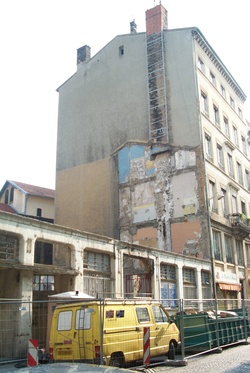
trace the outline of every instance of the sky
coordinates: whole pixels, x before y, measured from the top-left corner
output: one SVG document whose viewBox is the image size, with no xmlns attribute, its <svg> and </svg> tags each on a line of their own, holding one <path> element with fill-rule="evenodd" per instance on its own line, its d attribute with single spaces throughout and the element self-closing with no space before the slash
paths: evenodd
<svg viewBox="0 0 250 373">
<path fill-rule="evenodd" d="M 93 56 L 117 35 L 130 33 L 130 23 L 133 19 L 137 25 L 137 32 L 145 32 L 145 11 L 159 4 L 159 0 L 41 0 L 1 0 L 0 5 L 0 92 L 1 96 L 0 113 L 0 191 L 7 179 L 54 189 L 55 185 L 57 122 L 58 110 L 58 98 L 57 88 L 76 72 L 76 50 L 86 44 L 91 47 L 91 56 Z M 249 68 L 250 64 L 249 41 L 249 0 L 230 1 L 226 0 L 212 0 L 208 1 L 194 0 L 161 0 L 162 5 L 168 10 L 168 28 L 198 27 L 214 50 L 248 97 L 244 106 L 243 114 L 250 122 L 250 79 Z"/>
</svg>

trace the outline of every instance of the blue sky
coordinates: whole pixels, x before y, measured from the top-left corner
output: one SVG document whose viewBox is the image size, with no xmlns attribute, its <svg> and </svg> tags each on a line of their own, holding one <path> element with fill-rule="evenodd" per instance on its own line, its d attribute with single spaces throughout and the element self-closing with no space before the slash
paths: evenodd
<svg viewBox="0 0 250 373">
<path fill-rule="evenodd" d="M 130 22 L 135 19 L 138 33 L 145 31 L 145 11 L 158 4 L 158 0 L 98 0 L 92 1 L 78 0 L 2 0 L 0 6 L 1 60 L 0 79 L 1 101 L 0 120 L 1 126 L 0 167 L 0 189 L 7 179 L 18 181 L 51 188 L 55 188 L 55 169 L 58 96 L 56 89 L 76 71 L 76 49 L 86 44 L 90 46 L 92 56 L 117 35 L 129 33 Z M 249 21 L 248 0 L 238 0 L 237 3 L 226 0 L 203 2 L 199 0 L 162 0 L 162 4 L 168 11 L 168 28 L 198 27 L 248 97 L 244 112 L 246 118 L 250 121 L 250 79 L 249 68 L 250 64 L 249 45 Z"/>
</svg>

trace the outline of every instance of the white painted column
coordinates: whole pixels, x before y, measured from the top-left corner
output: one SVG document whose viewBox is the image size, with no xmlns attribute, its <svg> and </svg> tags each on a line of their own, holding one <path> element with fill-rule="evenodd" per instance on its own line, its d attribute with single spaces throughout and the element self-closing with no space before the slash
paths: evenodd
<svg viewBox="0 0 250 373">
<path fill-rule="evenodd" d="M 152 286 L 152 295 L 154 299 L 160 300 L 161 298 L 161 280 L 160 269 L 159 256 L 153 258 L 152 259 L 154 263 L 154 289 Z"/>
<path fill-rule="evenodd" d="M 73 270 L 77 270 L 79 273 L 75 278 L 75 289 L 73 290 L 79 291 L 83 291 L 84 287 L 84 280 L 83 261 L 83 254 L 84 248 L 79 245 L 78 247 L 71 244 L 71 265 Z"/>
<path fill-rule="evenodd" d="M 178 263 L 177 268 L 177 298 L 183 299 L 184 295 L 183 286 L 183 271 L 182 273 L 183 265 L 180 263 Z"/>
<path fill-rule="evenodd" d="M 199 268 L 195 268 L 196 286 L 196 290 L 198 301 L 198 307 L 199 311 L 201 311 L 203 310 L 202 295 L 202 288 L 201 273 L 201 269 Z"/>
</svg>

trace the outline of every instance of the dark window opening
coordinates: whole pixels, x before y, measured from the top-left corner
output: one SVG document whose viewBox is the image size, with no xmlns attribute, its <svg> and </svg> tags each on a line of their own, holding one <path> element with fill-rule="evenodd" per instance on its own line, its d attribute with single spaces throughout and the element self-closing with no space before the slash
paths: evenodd
<svg viewBox="0 0 250 373">
<path fill-rule="evenodd" d="M 122 55 L 124 55 L 124 46 L 120 46 L 119 49 L 119 53 L 120 57 Z"/>
<path fill-rule="evenodd" d="M 37 217 L 42 217 L 42 209 L 41 208 L 37 208 Z"/>
<path fill-rule="evenodd" d="M 9 200 L 9 190 L 6 190 L 5 195 L 5 204 L 8 204 Z"/>
<path fill-rule="evenodd" d="M 36 241 L 35 246 L 35 263 L 41 264 L 52 265 L 53 263 L 53 244 L 51 243 L 46 242 Z"/>
<path fill-rule="evenodd" d="M 12 203 L 14 198 L 14 187 L 12 187 L 10 191 L 10 203 Z"/>
</svg>

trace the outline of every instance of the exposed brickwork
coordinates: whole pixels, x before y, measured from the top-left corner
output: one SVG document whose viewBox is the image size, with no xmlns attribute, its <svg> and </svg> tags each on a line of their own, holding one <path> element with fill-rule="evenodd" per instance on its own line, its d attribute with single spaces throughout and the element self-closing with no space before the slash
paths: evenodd
<svg viewBox="0 0 250 373">
<path fill-rule="evenodd" d="M 158 5 L 153 8 L 146 11 L 146 30 L 147 36 L 148 36 L 154 33 L 158 33 L 167 28 L 167 12 L 165 8 L 160 4 L 161 5 Z"/>
</svg>

